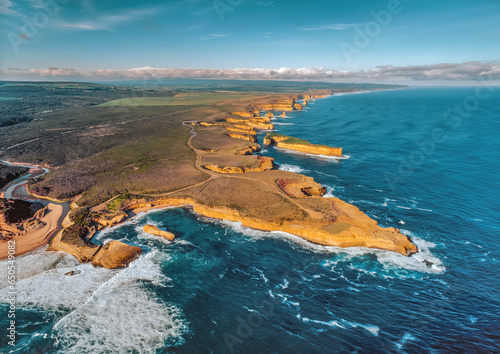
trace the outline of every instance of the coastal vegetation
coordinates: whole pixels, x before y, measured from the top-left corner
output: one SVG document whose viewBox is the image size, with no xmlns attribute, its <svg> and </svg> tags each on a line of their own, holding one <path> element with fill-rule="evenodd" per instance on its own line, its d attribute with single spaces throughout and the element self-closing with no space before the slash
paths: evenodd
<svg viewBox="0 0 500 354">
<path fill-rule="evenodd" d="M 0 162 L 0 189 L 13 180 L 24 174 L 28 172 L 29 169 L 25 167 L 8 165 L 2 164 Z"/>
</svg>

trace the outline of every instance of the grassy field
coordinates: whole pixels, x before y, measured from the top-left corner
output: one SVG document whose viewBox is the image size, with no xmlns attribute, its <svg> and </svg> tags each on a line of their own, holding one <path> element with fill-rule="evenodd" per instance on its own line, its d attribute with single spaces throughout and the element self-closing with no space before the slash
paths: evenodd
<svg viewBox="0 0 500 354">
<path fill-rule="evenodd" d="M 99 106 L 104 107 L 127 106 L 135 107 L 140 106 L 158 106 L 181 105 L 186 105 L 190 106 L 195 105 L 209 105 L 218 103 L 229 100 L 249 98 L 256 95 L 252 93 L 247 93 L 223 91 L 217 92 L 194 92 L 180 93 L 172 97 L 132 97 L 109 101 L 101 104 Z"/>
</svg>

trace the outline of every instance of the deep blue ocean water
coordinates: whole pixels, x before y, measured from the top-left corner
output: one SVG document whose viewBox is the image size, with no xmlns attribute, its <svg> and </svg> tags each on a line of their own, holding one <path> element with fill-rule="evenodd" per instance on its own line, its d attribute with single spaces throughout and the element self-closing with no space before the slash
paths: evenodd
<svg viewBox="0 0 500 354">
<path fill-rule="evenodd" d="M 413 238 L 422 251 L 410 258 L 389 252 L 359 248 L 346 249 L 318 246 L 289 235 L 244 229 L 239 224 L 208 219 L 181 208 L 151 212 L 98 235 L 100 242 L 113 239 L 136 243 L 146 250 L 141 258 L 124 270 L 95 269 L 87 264 L 79 264 L 71 256 L 40 251 L 18 259 L 17 352 L 109 353 L 113 352 L 238 353 L 329 353 L 342 352 L 371 353 L 500 353 L 500 220 L 500 87 L 493 92 L 471 88 L 419 88 L 328 97 L 312 103 L 303 111 L 289 112 L 289 118 L 275 118 L 277 132 L 343 148 L 346 159 L 323 158 L 265 148 L 260 154 L 274 157 L 280 168 L 306 174 L 328 187 L 329 194 L 354 204 L 384 226 L 395 226 Z M 178 238 L 174 243 L 163 242 L 140 231 L 147 222 L 172 231 Z M 2 336 L 0 343 L 3 352 L 10 352 L 6 337 Z M 1 316 L 0 327 L 7 328 L 7 316 Z M 70 269 L 78 273 L 73 276 L 64 276 Z"/>
</svg>

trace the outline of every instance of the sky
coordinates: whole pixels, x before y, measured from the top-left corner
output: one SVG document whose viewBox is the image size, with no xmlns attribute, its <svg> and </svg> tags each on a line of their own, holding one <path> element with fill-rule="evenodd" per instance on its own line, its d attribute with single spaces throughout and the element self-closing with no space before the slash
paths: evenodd
<svg viewBox="0 0 500 354">
<path fill-rule="evenodd" d="M 307 1 L 285 0 L 171 0 L 162 1 L 100 0 L 0 0 L 0 78 L 6 80 L 87 80 L 99 81 L 156 77 L 182 77 L 303 80 L 314 80 L 340 82 L 371 82 L 434 85 L 472 84 L 479 80 L 494 84 L 500 83 L 500 0 L 324 0 Z"/>
</svg>

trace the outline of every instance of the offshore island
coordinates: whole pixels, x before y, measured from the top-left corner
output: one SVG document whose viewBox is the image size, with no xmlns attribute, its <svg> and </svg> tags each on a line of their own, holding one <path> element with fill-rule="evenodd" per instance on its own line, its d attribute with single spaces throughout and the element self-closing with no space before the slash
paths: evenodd
<svg viewBox="0 0 500 354">
<path fill-rule="evenodd" d="M 187 207 L 206 217 L 239 222 L 245 227 L 266 231 L 282 231 L 318 244 L 341 247 L 364 247 L 388 250 L 408 256 L 418 251 L 414 243 L 396 228 L 383 228 L 356 207 L 336 198 L 325 197 L 326 189 L 306 175 L 280 170 L 272 158 L 256 154 L 265 145 L 312 155 L 342 157 L 342 148 L 316 144 L 300 138 L 274 133 L 274 116 L 286 117 L 286 112 L 301 110 L 311 102 L 338 93 L 400 88 L 391 86 L 334 88 L 314 87 L 281 87 L 259 91 L 254 86 L 244 89 L 150 89 L 78 83 L 3 83 L 3 89 L 14 93 L 28 88 L 41 96 L 48 93 L 64 94 L 73 105 L 27 118 L 23 123 L 4 124 L 0 133 L 7 143 L 0 150 L 0 158 L 10 163 L 1 165 L 4 192 L 0 216 L 1 242 L 5 243 L 9 240 L 38 240 L 26 243 L 23 254 L 48 243 L 47 251 L 63 251 L 93 265 L 114 268 L 126 266 L 141 254 L 142 248 L 117 241 L 111 241 L 103 245 L 92 242 L 94 235 L 105 228 L 120 224 L 141 212 L 163 207 Z M 170 239 L 174 237 L 165 230 L 150 228 L 151 233 Z M 15 166 L 14 162 L 23 162 L 25 166 Z M 261 143 L 258 135 L 265 133 Z M 31 174 L 22 181 L 29 169 Z M 49 170 L 42 174 L 41 167 Z"/>
</svg>

